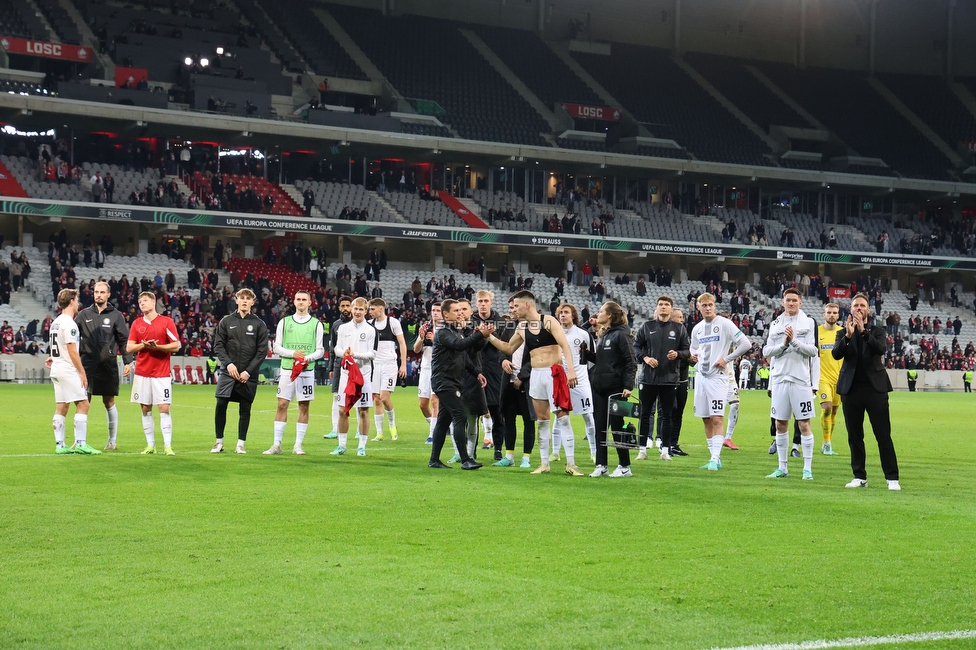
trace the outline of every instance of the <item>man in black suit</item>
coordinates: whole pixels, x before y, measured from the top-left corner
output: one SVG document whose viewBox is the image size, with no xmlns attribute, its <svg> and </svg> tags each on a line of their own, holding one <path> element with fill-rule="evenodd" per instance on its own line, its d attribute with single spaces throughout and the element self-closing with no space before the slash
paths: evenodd
<svg viewBox="0 0 976 650">
<path fill-rule="evenodd" d="M 883 327 L 866 325 L 870 312 L 867 295 L 857 293 L 852 301 L 851 310 L 843 329 L 838 332 L 832 355 L 834 359 L 843 360 L 836 391 L 841 395 L 851 454 L 851 462 L 854 478 L 846 488 L 867 487 L 863 421 L 866 410 L 879 447 L 882 467 L 890 490 L 900 490 L 898 467 L 891 434 L 888 393 L 893 391 L 882 360 L 886 347 L 886 335 Z"/>
</svg>

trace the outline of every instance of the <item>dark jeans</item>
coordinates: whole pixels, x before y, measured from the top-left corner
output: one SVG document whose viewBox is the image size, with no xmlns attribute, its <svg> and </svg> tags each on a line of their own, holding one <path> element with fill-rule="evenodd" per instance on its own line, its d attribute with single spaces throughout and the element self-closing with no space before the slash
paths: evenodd
<svg viewBox="0 0 976 650">
<path fill-rule="evenodd" d="M 452 422 L 454 427 L 453 437 L 458 449 L 458 453 L 463 463 L 471 459 L 467 452 L 467 442 L 465 434 L 467 422 L 467 417 L 463 401 L 456 391 L 449 390 L 436 392 L 439 402 L 439 410 L 433 434 L 433 443 L 430 460 L 432 462 L 440 460 L 440 455 Z"/>
<path fill-rule="evenodd" d="M 878 445 L 882 467 L 886 480 L 898 480 L 899 473 L 895 450 L 891 438 L 889 402 L 887 393 L 879 393 L 868 387 L 854 386 L 848 394 L 841 396 L 845 421 L 848 432 L 848 440 L 851 452 L 851 464 L 854 477 L 866 481 L 864 433 L 864 416 L 867 412 Z"/>
<path fill-rule="evenodd" d="M 619 388 L 603 393 L 593 390 L 594 416 L 596 431 L 596 465 L 608 466 L 608 457 L 607 436 L 609 408 L 609 396 L 621 392 Z M 626 467 L 630 467 L 630 457 L 629 450 L 624 448 L 616 448 L 619 465 Z M 621 416 L 610 416 L 609 421 L 609 429 L 619 431 L 623 429 L 624 421 Z M 614 441 L 621 441 L 621 436 L 613 435 Z"/>
<path fill-rule="evenodd" d="M 639 396 L 642 407 L 639 425 L 640 443 L 642 447 L 646 446 L 648 437 L 654 435 L 654 428 L 652 424 L 655 409 L 660 423 L 659 431 L 662 442 L 662 447 L 669 447 L 673 444 L 672 437 L 672 422 L 673 412 L 676 396 L 676 387 L 672 385 L 653 385 L 641 384 L 639 390 Z"/>
<path fill-rule="evenodd" d="M 676 387 L 676 392 L 675 405 L 672 414 L 672 426 L 671 447 L 678 446 L 679 438 L 681 430 L 683 418 L 683 413 L 685 409 L 688 397 L 688 381 L 680 382 Z"/>
<path fill-rule="evenodd" d="M 502 405 L 501 412 L 504 423 L 504 446 L 506 451 L 514 451 L 517 437 L 516 418 L 521 416 L 523 424 L 523 452 L 530 455 L 534 447 L 535 435 L 536 435 L 535 424 L 530 415 L 527 397 L 525 393 L 516 389 L 505 377 L 503 381 L 500 400 Z M 496 451 L 499 447 L 500 437 L 494 435 Z"/>
</svg>

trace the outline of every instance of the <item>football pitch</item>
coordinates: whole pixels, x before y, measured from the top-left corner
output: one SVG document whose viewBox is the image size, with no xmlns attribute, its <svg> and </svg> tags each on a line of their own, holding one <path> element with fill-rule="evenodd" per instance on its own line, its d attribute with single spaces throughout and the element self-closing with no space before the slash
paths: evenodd
<svg viewBox="0 0 976 650">
<path fill-rule="evenodd" d="M 175 386 L 173 411 L 175 457 L 138 455 L 145 445 L 137 406 L 120 396 L 119 450 L 95 457 L 55 456 L 51 424 L 53 389 L 43 386 L 0 386 L 0 544 L 0 648 L 350 648 L 640 647 L 698 649 L 745 646 L 794 647 L 806 641 L 847 639 L 846 645 L 809 645 L 805 647 L 976 648 L 976 572 L 971 543 L 976 537 L 976 464 L 971 430 L 975 399 L 967 394 L 892 393 L 893 436 L 901 469 L 902 492 L 886 490 L 874 441 L 868 433 L 868 489 L 843 489 L 851 477 L 845 427 L 839 418 L 832 458 L 819 454 L 819 421 L 813 482 L 800 481 L 801 459 L 791 459 L 790 478 L 767 480 L 777 461 L 768 454 L 768 400 L 763 391 L 745 391 L 735 437 L 741 451 L 723 450 L 723 470 L 712 474 L 698 468 L 708 460 L 701 422 L 687 412 L 680 442 L 690 457 L 633 462 L 634 479 L 569 478 L 555 462 L 552 475 L 530 476 L 527 469 L 490 467 L 473 472 L 428 470 L 427 430 L 411 388 L 395 392 L 400 441 L 370 442 L 366 457 L 328 455 L 335 443 L 322 437 L 330 428 L 329 390 L 319 387 L 302 458 L 290 454 L 297 408 L 290 409 L 283 456 L 261 456 L 272 440 L 274 387 L 261 387 L 254 407 L 246 457 L 230 453 L 236 432 L 236 405 L 229 410 L 228 452 L 213 456 L 213 386 Z M 92 404 L 88 439 L 99 450 L 106 443 L 104 408 Z M 574 418 L 581 469 L 592 471 L 579 418 Z M 872 641 L 868 637 L 939 634 Z"/>
</svg>

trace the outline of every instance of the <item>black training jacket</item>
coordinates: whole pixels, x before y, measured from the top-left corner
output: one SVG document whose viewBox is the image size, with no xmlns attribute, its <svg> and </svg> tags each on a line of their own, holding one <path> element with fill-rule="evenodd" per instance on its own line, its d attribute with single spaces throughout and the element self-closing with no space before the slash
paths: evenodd
<svg viewBox="0 0 976 650">
<path fill-rule="evenodd" d="M 594 351 L 587 351 L 586 359 L 596 365 L 588 371 L 592 389 L 600 394 L 607 395 L 618 392 L 624 389 L 633 390 L 637 364 L 629 329 L 626 325 L 621 324 L 612 328 L 599 338 Z"/>
<path fill-rule="evenodd" d="M 90 367 L 107 363 L 116 363 L 116 357 L 121 349 L 125 365 L 131 364 L 134 356 L 126 351 L 129 329 L 123 314 L 109 302 L 100 314 L 94 305 L 79 311 L 74 320 L 78 326 L 81 340 L 79 353 L 84 367 Z"/>
<path fill-rule="evenodd" d="M 462 390 L 463 382 L 469 360 L 467 350 L 484 342 L 485 338 L 477 330 L 465 338 L 455 327 L 445 324 L 437 329 L 433 342 L 431 388 L 434 392 L 453 391 L 458 392 Z"/>
<path fill-rule="evenodd" d="M 240 312 L 236 311 L 222 318 L 216 329 L 214 350 L 224 372 L 232 363 L 241 374 L 246 371 L 256 382 L 262 361 L 267 357 L 268 347 L 268 328 L 264 321 L 252 313 L 242 318 Z"/>
<path fill-rule="evenodd" d="M 682 357 L 686 359 L 690 357 L 690 341 L 688 333 L 683 324 L 674 322 L 664 322 L 655 319 L 644 322 L 638 331 L 634 343 L 634 349 L 637 362 L 641 370 L 639 383 L 643 385 L 675 385 L 679 382 L 680 368 L 680 361 Z M 652 357 L 658 361 L 658 367 L 654 368 L 643 362 L 643 357 Z M 666 357 L 671 350 L 678 352 L 678 358 L 672 361 Z"/>
</svg>

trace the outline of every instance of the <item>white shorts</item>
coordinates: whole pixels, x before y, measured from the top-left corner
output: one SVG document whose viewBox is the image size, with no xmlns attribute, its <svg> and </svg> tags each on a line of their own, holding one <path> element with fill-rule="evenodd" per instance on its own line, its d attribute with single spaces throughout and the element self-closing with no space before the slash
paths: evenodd
<svg viewBox="0 0 976 650">
<path fill-rule="evenodd" d="M 134 375 L 130 402 L 147 405 L 172 404 L 172 381 L 170 377 L 149 377 Z"/>
<path fill-rule="evenodd" d="M 394 363 L 374 364 L 373 368 L 371 392 L 376 396 L 382 391 L 394 392 L 398 379 L 398 364 Z"/>
<path fill-rule="evenodd" d="M 364 383 L 362 396 L 356 404 L 356 408 L 372 408 L 372 394 L 370 381 L 366 380 Z M 339 400 L 340 408 L 345 404 L 345 390 L 348 378 L 348 373 L 342 372 L 339 383 L 339 388 L 335 398 Z"/>
<path fill-rule="evenodd" d="M 555 412 L 559 410 L 554 401 L 553 392 L 553 380 L 551 368 L 532 368 L 529 382 L 529 395 L 533 400 L 548 401 L 550 408 L 550 412 Z"/>
<path fill-rule="evenodd" d="M 419 398 L 424 398 L 428 399 L 432 396 L 431 381 L 431 369 L 429 368 L 421 367 L 419 374 L 418 395 Z"/>
<path fill-rule="evenodd" d="M 694 416 L 702 418 L 714 416 L 723 416 L 727 397 L 730 391 L 727 376 L 723 375 L 716 378 L 708 378 L 696 375 L 694 393 Z"/>
<path fill-rule="evenodd" d="M 291 401 L 296 400 L 303 402 L 311 401 L 315 399 L 315 379 L 313 370 L 304 370 L 293 382 L 291 379 L 291 370 L 282 369 L 279 378 L 277 392 L 277 397 Z"/>
<path fill-rule="evenodd" d="M 82 385 L 80 375 L 76 373 L 63 376 L 51 377 L 54 388 L 56 403 L 74 403 L 88 400 L 88 396 L 87 392 Z"/>
<path fill-rule="evenodd" d="M 730 404 L 739 402 L 739 388 L 735 383 L 730 381 L 728 385 L 728 388 L 726 396 L 726 402 Z"/>
<path fill-rule="evenodd" d="M 574 415 L 593 414 L 593 408 L 592 391 L 588 379 L 577 384 L 576 388 L 570 388 L 570 395 L 572 402 L 572 412 Z"/>
<path fill-rule="evenodd" d="M 772 399 L 770 415 L 777 420 L 788 421 L 791 416 L 798 420 L 810 420 L 815 414 L 815 404 L 813 391 L 811 387 L 789 382 L 770 384 Z"/>
</svg>

